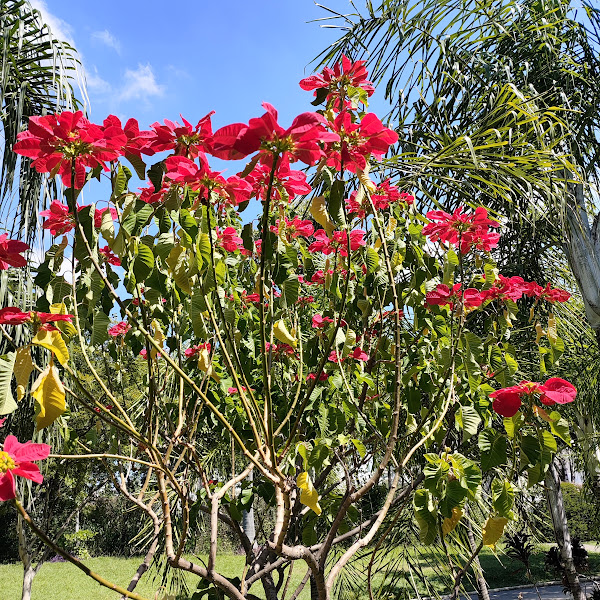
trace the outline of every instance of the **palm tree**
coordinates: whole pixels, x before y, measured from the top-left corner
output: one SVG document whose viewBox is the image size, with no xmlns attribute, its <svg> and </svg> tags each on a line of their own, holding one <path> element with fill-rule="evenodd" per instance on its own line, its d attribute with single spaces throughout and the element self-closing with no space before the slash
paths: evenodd
<svg viewBox="0 0 600 600">
<path fill-rule="evenodd" d="M 0 220 L 8 229 L 9 223 L 13 234 L 18 234 L 30 243 L 36 237 L 39 208 L 50 191 L 45 177 L 31 169 L 29 160 L 19 158 L 11 151 L 17 135 L 26 125 L 29 117 L 77 107 L 79 103 L 74 95 L 73 84 L 77 78 L 79 63 L 76 50 L 64 42 L 56 40 L 39 12 L 26 0 L 0 0 L 0 54 L 1 58 L 0 83 L 0 117 L 2 132 L 0 179 Z"/>
<path fill-rule="evenodd" d="M 344 15 L 330 11 L 325 21 L 343 29 L 343 35 L 318 58 L 328 63 L 343 54 L 366 59 L 376 83 L 385 83 L 386 96 L 391 106 L 389 118 L 397 123 L 400 139 L 398 156 L 387 162 L 387 170 L 399 184 L 419 191 L 424 203 L 451 208 L 464 203 L 484 204 L 507 217 L 507 233 L 503 238 L 498 262 L 506 273 L 543 281 L 556 278 L 557 271 L 577 286 L 589 325 L 600 332 L 600 237 L 597 230 L 598 218 L 589 219 L 600 181 L 600 10 L 584 2 L 578 13 L 571 0 L 384 0 L 377 8 L 369 1 L 364 12 Z M 596 482 L 600 473 L 598 450 L 591 442 L 599 425 L 597 397 L 598 348 L 576 310 L 569 308 L 558 318 L 568 338 L 578 343 L 566 351 L 568 369 L 588 384 L 578 405 L 577 418 L 588 469 Z M 554 519 L 566 560 L 570 562 L 568 527 L 562 518 Z M 555 505 L 560 504 L 560 488 L 556 483 L 556 471 L 552 465 L 546 481 Z M 571 587 L 577 595 L 576 573 L 571 569 Z M 595 372 L 583 367 L 595 356 Z M 584 345 L 593 354 L 576 354 Z"/>
</svg>

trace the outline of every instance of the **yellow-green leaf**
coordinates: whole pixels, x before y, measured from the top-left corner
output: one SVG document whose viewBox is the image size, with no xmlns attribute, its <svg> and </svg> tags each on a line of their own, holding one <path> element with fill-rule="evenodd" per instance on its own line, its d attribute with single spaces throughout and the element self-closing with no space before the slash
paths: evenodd
<svg viewBox="0 0 600 600">
<path fill-rule="evenodd" d="M 29 380 L 30 375 L 34 367 L 31 357 L 31 352 L 30 345 L 28 345 L 17 349 L 14 370 L 14 374 L 16 379 L 17 389 L 17 400 L 20 401 L 24 396 Z"/>
<path fill-rule="evenodd" d="M 449 533 L 454 530 L 463 515 L 463 511 L 458 507 L 454 507 L 452 510 L 452 516 L 449 518 L 445 518 L 442 524 L 442 531 L 444 537 Z"/>
<path fill-rule="evenodd" d="M 156 320 L 152 320 L 152 324 L 154 331 L 154 339 L 160 347 L 163 345 L 165 340 L 165 337 L 160 326 Z M 159 351 L 153 346 L 151 350 L 151 359 L 155 359 Z"/>
<path fill-rule="evenodd" d="M 38 431 L 48 426 L 53 422 L 66 410 L 65 395 L 65 390 L 60 380 L 58 370 L 52 364 L 42 371 L 32 387 L 32 394 L 37 404 L 38 411 L 36 423 Z"/>
<path fill-rule="evenodd" d="M 53 330 L 40 329 L 32 340 L 32 343 L 46 348 L 51 351 L 62 365 L 66 365 L 69 359 L 69 352 L 60 332 L 61 331 Z"/>
<path fill-rule="evenodd" d="M 274 337 L 279 341 L 287 344 L 295 348 L 297 345 L 297 338 L 288 331 L 286 326 L 283 320 L 278 320 L 274 325 L 273 331 Z"/>
<path fill-rule="evenodd" d="M 302 472 L 297 479 L 297 484 L 301 491 L 300 502 L 313 510 L 317 515 L 321 514 L 322 510 L 318 502 L 319 498 L 318 494 L 314 487 L 309 475 L 307 472 Z"/>
<path fill-rule="evenodd" d="M 508 522 L 508 519 L 504 517 L 489 517 L 486 522 L 483 529 L 483 545 L 494 547 L 502 535 L 505 527 Z"/>
<path fill-rule="evenodd" d="M 313 199 L 310 210 L 311 214 L 317 223 L 321 225 L 326 231 L 328 235 L 331 235 L 335 228 L 334 224 L 330 219 L 326 206 L 325 199 L 323 196 L 318 196 Z"/>
<path fill-rule="evenodd" d="M 54 324 L 64 333 L 70 338 L 76 334 L 76 330 L 73 324 L 67 321 L 60 321 Z M 69 314 L 69 312 L 64 302 L 51 304 L 50 307 L 50 313 L 55 314 L 60 314 L 64 315 Z M 107 210 L 105 214 L 109 214 Z"/>
</svg>

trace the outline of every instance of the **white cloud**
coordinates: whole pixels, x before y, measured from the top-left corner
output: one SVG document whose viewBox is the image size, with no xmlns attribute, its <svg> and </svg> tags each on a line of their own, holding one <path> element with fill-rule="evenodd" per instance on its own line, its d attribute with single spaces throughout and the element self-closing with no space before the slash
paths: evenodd
<svg viewBox="0 0 600 600">
<path fill-rule="evenodd" d="M 86 83 L 88 90 L 101 95 L 112 91 L 112 87 L 110 83 L 109 83 L 100 76 L 96 67 L 94 66 L 92 71 L 86 71 L 85 75 Z"/>
<path fill-rule="evenodd" d="M 118 39 L 106 29 L 102 31 L 97 31 L 92 33 L 92 39 L 104 44 L 108 47 L 114 49 L 119 55 L 121 50 L 121 45 Z"/>
<path fill-rule="evenodd" d="M 48 25 L 54 38 L 66 42 L 74 47 L 76 45 L 72 36 L 72 28 L 68 23 L 51 13 L 47 5 L 46 0 L 30 0 L 31 5 L 41 13 L 43 22 Z"/>
<path fill-rule="evenodd" d="M 136 99 L 145 100 L 151 96 L 162 96 L 164 92 L 164 86 L 157 83 L 154 73 L 150 64 L 143 65 L 138 63 L 138 68 L 134 70 L 128 68 L 125 72 L 123 82 L 118 96 L 120 100 L 131 100 Z"/>
</svg>

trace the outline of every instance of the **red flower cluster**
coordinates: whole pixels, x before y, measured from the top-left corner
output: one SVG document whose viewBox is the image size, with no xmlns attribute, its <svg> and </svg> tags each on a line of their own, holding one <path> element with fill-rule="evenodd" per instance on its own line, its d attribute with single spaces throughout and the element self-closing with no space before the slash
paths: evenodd
<svg viewBox="0 0 600 600">
<path fill-rule="evenodd" d="M 329 123 L 339 140 L 328 145 L 327 159 L 326 164 L 337 169 L 343 168 L 355 173 L 366 168 L 367 161 L 371 155 L 379 159 L 386 153 L 391 145 L 397 142 L 398 136 L 396 132 L 384 126 L 377 116 L 372 113 L 367 113 L 359 123 L 352 122 L 352 115 L 348 112 L 343 112 L 338 115 L 333 123 Z"/>
<path fill-rule="evenodd" d="M 115 161 L 122 153 L 122 149 L 129 141 L 121 128 L 114 125 L 110 119 L 104 127 L 92 123 L 84 117 L 82 111 L 73 112 L 65 111 L 60 114 L 30 117 L 28 130 L 18 134 L 14 149 L 16 153 L 34 159 L 32 164 L 39 173 L 59 174 L 65 186 L 81 189 L 85 182 L 87 167 L 94 168 L 100 166 L 107 172 L 106 161 Z M 72 183 L 72 168 L 76 180 Z"/>
<path fill-rule="evenodd" d="M 314 231 L 314 226 L 311 220 L 303 220 L 296 216 L 292 221 L 286 218 L 277 220 L 277 224 L 270 227 L 271 231 L 285 238 L 289 241 L 294 238 L 301 237 L 309 237 L 313 235 Z"/>
<path fill-rule="evenodd" d="M 212 149 L 212 130 L 211 117 L 215 112 L 213 110 L 200 120 L 195 127 L 180 115 L 184 125 L 165 119 L 163 126 L 157 122 L 151 125 L 153 132 L 146 132 L 155 135 L 149 135 L 147 147 L 152 153 L 173 150 L 175 155 L 185 156 L 189 158 L 203 157 L 205 153 L 210 153 Z"/>
<path fill-rule="evenodd" d="M 479 206 L 474 213 L 463 213 L 463 207 L 459 207 L 452 214 L 439 210 L 429 211 L 426 216 L 431 222 L 423 228 L 422 233 L 427 236 L 433 241 L 439 241 L 457 247 L 462 254 L 466 254 L 473 248 L 480 250 L 488 251 L 497 246 L 500 235 L 489 231 L 490 228 L 496 228 L 501 225 L 488 217 L 487 209 Z"/>
<path fill-rule="evenodd" d="M 266 352 L 270 352 L 277 358 L 285 356 L 295 356 L 296 352 L 294 348 L 289 345 L 284 343 L 280 344 L 271 344 L 270 342 L 266 342 L 265 348 Z"/>
<path fill-rule="evenodd" d="M 167 171 L 165 176 L 172 183 L 182 186 L 186 185 L 192 190 L 199 191 L 201 199 L 208 199 L 213 192 L 227 205 L 236 206 L 250 198 L 253 190 L 252 185 L 248 182 L 235 175 L 225 179 L 220 173 L 210 170 L 208 163 L 203 156 L 200 161 L 200 167 L 192 160 L 183 156 L 172 156 L 166 159 L 165 164 Z M 163 198 L 157 198 L 153 187 L 142 190 L 142 195 L 151 196 L 142 199 L 148 203 L 154 203 Z M 161 191 L 161 196 L 164 197 L 165 192 Z"/>
<path fill-rule="evenodd" d="M 211 346 L 210 342 L 206 342 L 196 345 L 194 345 L 189 348 L 185 349 L 184 354 L 187 358 L 191 358 L 200 354 L 203 350 L 207 350 L 210 354 Z"/>
<path fill-rule="evenodd" d="M 347 358 L 353 359 L 358 361 L 365 362 L 369 360 L 369 356 L 359 347 L 356 347 L 351 354 L 349 354 Z M 337 364 L 341 363 L 345 360 L 336 350 L 332 350 L 328 358 L 329 361 Z"/>
<path fill-rule="evenodd" d="M 484 302 L 485 296 L 485 292 L 480 292 L 473 288 L 468 288 L 462 292 L 462 285 L 459 283 L 452 286 L 451 290 L 446 284 L 437 284 L 436 289 L 426 293 L 426 303 L 430 305 L 448 306 L 452 309 L 457 302 L 461 303 L 464 308 L 474 308 L 478 307 Z"/>
<path fill-rule="evenodd" d="M 408 206 L 414 203 L 414 196 L 405 192 L 401 192 L 396 186 L 392 186 L 389 179 L 380 183 L 373 194 L 371 194 L 371 200 L 376 210 L 387 210 L 391 204 L 398 202 L 403 202 Z M 365 194 L 361 202 L 356 201 L 357 193 L 355 190 L 346 201 L 346 210 L 349 214 L 353 214 L 360 219 L 365 219 L 366 215 L 371 212 L 371 205 L 368 198 Z"/>
<path fill-rule="evenodd" d="M 288 160 L 280 160 L 277 164 L 270 197 L 276 201 L 282 201 L 289 202 L 298 195 L 304 195 L 309 193 L 312 189 L 306 180 L 306 175 L 304 172 L 290 169 Z M 271 166 L 261 163 L 257 163 L 254 168 L 244 179 L 252 186 L 252 196 L 264 201 L 267 195 L 268 185 L 271 175 Z"/>
<path fill-rule="evenodd" d="M 243 248 L 243 241 L 237 234 L 235 227 L 228 227 L 221 231 L 216 227 L 217 245 L 219 246 L 228 252 L 234 252 Z"/>
<path fill-rule="evenodd" d="M 346 231 L 334 231 L 330 239 L 325 230 L 321 229 L 314 233 L 315 240 L 308 248 L 308 252 L 321 252 L 326 255 L 338 252 L 342 256 L 347 256 L 348 252 L 348 235 Z M 355 251 L 362 246 L 367 245 L 364 236 L 366 231 L 358 229 L 359 230 L 352 230 L 349 234 L 350 250 Z"/>
<path fill-rule="evenodd" d="M 277 123 L 278 113 L 272 105 L 265 102 L 262 107 L 267 111 L 262 117 L 250 119 L 248 125 L 237 123 L 221 128 L 214 134 L 212 155 L 224 159 L 234 160 L 241 159 L 257 151 L 260 153 L 260 161 L 264 164 L 271 165 L 273 156 L 277 155 L 284 161 L 294 162 L 299 160 L 310 166 L 315 164 L 325 155 L 319 143 L 339 141 L 339 137 L 325 129 L 326 120 L 320 114 L 312 112 L 303 113 L 295 118 L 290 127 L 285 129 Z"/>
<path fill-rule="evenodd" d="M 21 241 L 8 239 L 8 233 L 0 234 L 0 270 L 5 270 L 12 266 L 13 267 L 22 267 L 27 265 L 26 259 L 22 255 L 22 253 L 29 249 L 29 245 Z"/>
<path fill-rule="evenodd" d="M 120 258 L 113 253 L 110 249 L 108 245 L 102 248 L 99 248 L 99 252 L 106 260 L 110 264 L 114 266 L 121 266 L 121 262 Z"/>
<path fill-rule="evenodd" d="M 332 103 L 332 108 L 337 111 L 341 110 L 346 107 L 350 108 L 351 104 L 347 99 L 349 89 L 347 87 L 360 88 L 366 91 L 369 97 L 373 94 L 375 90 L 371 82 L 367 81 L 368 73 L 364 66 L 366 61 L 357 61 L 353 63 L 347 56 L 343 55 L 341 62 L 335 64 L 333 68 L 326 67 L 321 74 L 315 74 L 301 80 L 299 84 L 304 91 L 316 90 L 322 88 L 328 89 L 327 101 Z"/>
<path fill-rule="evenodd" d="M 120 336 L 124 336 L 131 328 L 129 324 L 124 321 L 122 321 L 108 328 L 108 333 L 111 337 L 115 338 Z"/>
<path fill-rule="evenodd" d="M 74 315 L 68 314 L 57 314 L 33 311 L 24 312 L 16 307 L 6 307 L 0 310 L 0 324 L 19 325 L 30 322 L 37 321 L 41 324 L 44 325 L 52 322 L 63 321 L 71 322 Z"/>
<path fill-rule="evenodd" d="M 509 278 L 499 275 L 492 287 L 481 292 L 485 300 L 490 299 L 509 299 L 515 302 L 524 296 L 531 297 L 553 303 L 560 302 L 558 303 L 566 302 L 570 297 L 570 293 L 559 288 L 552 288 L 549 282 L 544 287 L 534 282 L 526 282 L 521 276 L 514 276 Z"/>
<path fill-rule="evenodd" d="M 490 397 L 494 399 L 492 407 L 495 412 L 504 417 L 512 417 L 517 413 L 521 406 L 523 397 L 529 397 L 535 395 L 539 395 L 539 400 L 545 405 L 550 406 L 556 404 L 566 404 L 574 401 L 577 393 L 576 388 L 569 382 L 563 379 L 557 377 L 548 379 L 545 384 L 523 381 L 518 385 L 498 390 L 490 394 Z"/>
<path fill-rule="evenodd" d="M 24 444 L 20 443 L 14 435 L 8 435 L 5 440 L 2 451 L 0 451 L 0 501 L 7 501 L 16 498 L 16 489 L 14 476 L 20 476 L 39 484 L 43 482 L 43 477 L 38 467 L 31 461 L 36 461 L 46 459 L 50 452 L 50 445 L 28 442 Z"/>
<path fill-rule="evenodd" d="M 43 228 L 49 230 L 52 236 L 56 237 L 56 236 L 64 234 L 72 230 L 75 225 L 75 221 L 73 215 L 69 212 L 69 208 L 57 201 L 53 201 L 47 210 L 40 212 L 40 217 L 46 217 L 46 220 L 43 225 Z"/>
</svg>

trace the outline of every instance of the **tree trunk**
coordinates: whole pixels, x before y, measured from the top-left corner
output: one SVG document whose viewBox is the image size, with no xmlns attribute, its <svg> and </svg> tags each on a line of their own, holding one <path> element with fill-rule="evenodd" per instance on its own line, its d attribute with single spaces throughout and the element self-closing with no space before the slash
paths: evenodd
<svg viewBox="0 0 600 600">
<path fill-rule="evenodd" d="M 545 480 L 548 502 L 552 518 L 556 540 L 559 548 L 562 560 L 565 566 L 565 573 L 570 591 L 574 600 L 584 600 L 573 558 L 571 538 L 566 517 L 558 472 L 553 462 L 549 467 Z"/>
<path fill-rule="evenodd" d="M 19 514 L 17 524 L 19 544 L 18 548 L 19 554 L 23 567 L 22 600 L 31 600 L 32 586 L 34 577 L 41 566 L 41 561 L 36 569 L 33 566 L 31 556 L 27 548 L 27 541 L 26 534 L 22 517 Z"/>
<path fill-rule="evenodd" d="M 473 568 L 476 578 L 477 593 L 479 600 L 490 600 L 487 583 L 484 576 L 478 556 L 473 561 Z M 471 520 L 467 518 L 467 536 L 472 553 L 477 550 L 477 545 L 474 537 Z"/>
<path fill-rule="evenodd" d="M 31 600 L 31 596 L 33 580 L 37 571 L 35 570 L 30 563 L 29 565 L 24 567 L 24 572 L 22 590 L 22 600 Z"/>
<path fill-rule="evenodd" d="M 248 538 L 253 549 L 255 548 L 256 538 L 256 532 L 254 514 L 254 509 L 252 505 L 248 510 L 242 510 L 242 529 L 244 533 Z M 253 471 L 251 471 L 247 479 L 252 482 L 253 479 Z"/>
</svg>

